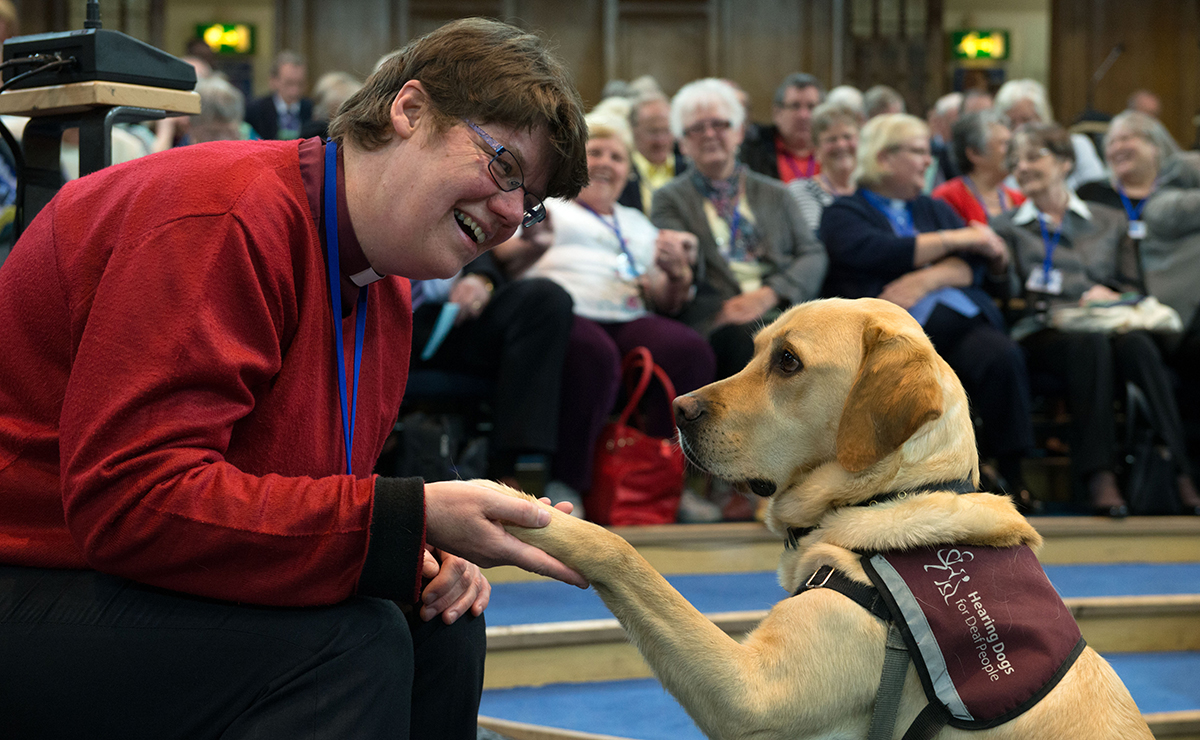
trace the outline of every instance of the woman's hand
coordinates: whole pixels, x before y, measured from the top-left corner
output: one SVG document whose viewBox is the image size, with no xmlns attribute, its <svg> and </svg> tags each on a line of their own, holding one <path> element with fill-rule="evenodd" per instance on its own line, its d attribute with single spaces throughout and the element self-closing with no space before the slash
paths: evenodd
<svg viewBox="0 0 1200 740">
<path fill-rule="evenodd" d="M 905 309 L 909 309 L 931 291 L 927 280 L 928 274 L 925 270 L 915 270 L 901 276 L 884 286 L 878 298 L 889 301 Z"/>
<path fill-rule="evenodd" d="M 449 297 L 450 302 L 458 304 L 460 309 L 455 319 L 456 325 L 478 317 L 487 306 L 491 298 L 491 281 L 479 274 L 467 274 L 458 279 L 452 286 Z"/>
<path fill-rule="evenodd" d="M 768 311 L 778 305 L 779 299 L 778 294 L 770 286 L 763 286 L 756 290 L 735 296 L 724 302 L 713 323 L 714 327 L 726 325 L 738 325 L 750 323 L 759 319 Z"/>
<path fill-rule="evenodd" d="M 550 512 L 530 499 L 515 497 L 477 484 L 460 481 L 446 481 L 425 484 L 426 532 L 427 542 L 437 549 L 454 554 L 482 567 L 510 564 L 584 588 L 588 584 L 579 574 L 543 551 L 522 542 L 504 529 L 505 522 L 529 528 L 545 527 L 550 521 Z M 559 505 L 559 511 L 569 512 Z"/>
<path fill-rule="evenodd" d="M 426 548 L 422 576 L 429 580 L 422 592 L 419 617 L 426 622 L 441 613 L 443 622 L 451 624 L 468 611 L 477 616 L 483 612 L 490 600 L 490 584 L 476 565 L 456 556 L 431 548 Z"/>
<path fill-rule="evenodd" d="M 1002 274 L 1007 268 L 1009 257 L 1007 245 L 1003 239 L 998 235 L 985 223 L 974 221 L 966 228 L 974 232 L 975 238 L 971 251 L 981 255 L 988 261 L 989 268 L 992 274 L 997 275 Z"/>
<path fill-rule="evenodd" d="M 1097 284 L 1088 289 L 1082 296 L 1080 300 L 1080 305 L 1085 307 L 1088 303 L 1114 301 L 1121 299 L 1121 294 L 1103 285 Z"/>
<path fill-rule="evenodd" d="M 690 283 L 692 278 L 690 266 L 695 264 L 699 240 L 692 233 L 664 229 L 659 231 L 655 247 L 654 263 L 672 281 Z"/>
</svg>

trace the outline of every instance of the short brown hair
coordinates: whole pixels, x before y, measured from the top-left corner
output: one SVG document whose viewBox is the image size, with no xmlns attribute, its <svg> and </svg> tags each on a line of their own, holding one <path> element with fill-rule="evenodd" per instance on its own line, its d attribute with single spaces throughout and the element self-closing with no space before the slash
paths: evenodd
<svg viewBox="0 0 1200 740">
<path fill-rule="evenodd" d="M 1068 132 L 1058 123 L 1031 122 L 1022 125 L 1017 128 L 1010 143 L 1010 160 L 1014 159 L 1019 139 L 1025 139 L 1030 146 L 1039 149 L 1043 148 L 1059 158 L 1070 162 L 1073 170 L 1076 163 L 1076 158 L 1073 143 Z M 1010 169 L 1016 168 L 1010 161 Z"/>
<path fill-rule="evenodd" d="M 385 146 L 392 138 L 391 106 L 400 89 L 410 80 L 420 81 L 428 95 L 438 128 L 443 132 L 467 117 L 482 125 L 493 123 L 531 131 L 544 127 L 554 149 L 546 196 L 572 199 L 587 182 L 586 145 L 588 136 L 580 98 L 559 61 L 552 56 L 540 38 L 508 24 L 477 17 L 457 20 L 411 42 L 385 59 L 330 124 L 329 138 L 348 141 L 368 151 Z"/>
</svg>

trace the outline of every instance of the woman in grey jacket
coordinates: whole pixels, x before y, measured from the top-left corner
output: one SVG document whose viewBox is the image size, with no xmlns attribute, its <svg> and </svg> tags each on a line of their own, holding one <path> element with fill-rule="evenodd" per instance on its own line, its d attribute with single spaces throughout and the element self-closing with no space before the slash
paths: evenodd
<svg viewBox="0 0 1200 740">
<path fill-rule="evenodd" d="M 746 113 L 729 83 L 709 78 L 687 84 L 675 95 L 671 107 L 671 125 L 683 152 L 696 166 L 656 191 L 650 220 L 660 228 L 691 232 L 699 238 L 699 258 L 695 270 L 694 293 L 676 318 L 707 335 L 717 356 L 717 378 L 725 377 L 739 371 L 753 355 L 752 335 L 778 309 L 818 297 L 827 266 L 826 252 L 803 221 L 795 202 L 781 182 L 750 171 L 736 159 Z"/>
</svg>

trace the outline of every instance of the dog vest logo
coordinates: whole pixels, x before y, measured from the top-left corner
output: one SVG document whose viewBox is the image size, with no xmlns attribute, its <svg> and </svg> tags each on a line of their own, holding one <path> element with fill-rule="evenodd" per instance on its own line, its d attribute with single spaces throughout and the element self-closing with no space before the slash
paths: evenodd
<svg viewBox="0 0 1200 740">
<path fill-rule="evenodd" d="M 943 601 L 948 605 L 962 583 L 970 582 L 970 578 L 965 569 L 956 570 L 954 566 L 975 560 L 973 552 L 956 549 L 942 549 L 937 552 L 938 564 L 925 565 L 924 569 L 927 573 L 931 569 L 943 571 L 944 580 L 933 582 L 943 597 Z"/>
<path fill-rule="evenodd" d="M 964 727 L 987 727 L 1022 713 L 1055 684 L 1085 645 L 1074 619 L 1046 577 L 1030 548 L 923 547 L 911 551 L 880 553 L 864 558 L 864 565 L 897 620 L 902 616 L 902 631 L 929 698 L 940 700 L 950 711 L 953 725 Z"/>
</svg>

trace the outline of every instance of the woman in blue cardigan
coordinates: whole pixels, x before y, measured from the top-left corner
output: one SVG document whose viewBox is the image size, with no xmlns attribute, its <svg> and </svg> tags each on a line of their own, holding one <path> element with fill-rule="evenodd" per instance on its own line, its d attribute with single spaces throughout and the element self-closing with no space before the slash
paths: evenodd
<svg viewBox="0 0 1200 740">
<path fill-rule="evenodd" d="M 867 123 L 860 134 L 856 193 L 836 200 L 823 213 L 819 234 L 830 258 L 823 293 L 827 296 L 883 298 L 904 307 L 920 322 L 941 354 L 960 377 L 983 424 L 980 436 L 981 456 L 995 458 L 1001 484 L 1027 512 L 1035 504 L 1024 485 L 1020 462 L 1033 445 L 1028 378 L 1023 353 L 1007 335 L 1001 316 L 982 286 L 990 280 L 1004 281 L 1009 256 L 1005 245 L 985 223 L 964 224 L 949 206 L 922 194 L 924 174 L 931 162 L 928 126 L 919 119 L 903 113 L 878 116 Z"/>
</svg>

